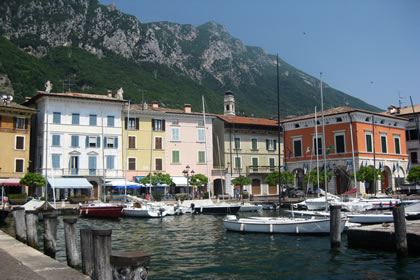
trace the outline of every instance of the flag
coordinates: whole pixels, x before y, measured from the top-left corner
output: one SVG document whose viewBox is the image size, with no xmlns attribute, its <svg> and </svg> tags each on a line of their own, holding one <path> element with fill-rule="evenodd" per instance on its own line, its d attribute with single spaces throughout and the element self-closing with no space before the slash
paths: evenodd
<svg viewBox="0 0 420 280">
<path fill-rule="evenodd" d="M 347 172 L 351 170 L 353 165 L 352 161 L 348 161 L 347 164 L 346 172 L 347 170 Z"/>
<path fill-rule="evenodd" d="M 368 165 L 366 160 L 365 163 L 365 167 L 369 166 Z"/>
<path fill-rule="evenodd" d="M 331 151 L 332 150 L 334 149 L 333 145 L 331 143 L 326 152 L 326 156 L 327 154 L 328 156 Z"/>
<path fill-rule="evenodd" d="M 363 160 L 360 165 L 360 168 L 359 169 L 363 167 Z"/>
<path fill-rule="evenodd" d="M 306 153 L 311 153 L 311 148 L 308 146 L 306 150 Z"/>
<path fill-rule="evenodd" d="M 306 175 L 308 168 L 307 164 L 304 164 L 303 166 L 304 174 Z"/>
<path fill-rule="evenodd" d="M 330 163 L 328 161 L 327 168 L 328 171 L 331 170 Z"/>
<path fill-rule="evenodd" d="M 411 168 L 411 162 L 409 162 L 407 168 L 407 173 Z"/>
<path fill-rule="evenodd" d="M 395 172 L 396 168 L 395 163 L 393 165 L 393 170 L 391 171 Z"/>
<path fill-rule="evenodd" d="M 285 163 L 283 167 L 283 171 L 287 171 L 287 163 Z"/>
<path fill-rule="evenodd" d="M 396 169 L 399 170 L 399 163 L 397 161 L 396 165 Z"/>
</svg>

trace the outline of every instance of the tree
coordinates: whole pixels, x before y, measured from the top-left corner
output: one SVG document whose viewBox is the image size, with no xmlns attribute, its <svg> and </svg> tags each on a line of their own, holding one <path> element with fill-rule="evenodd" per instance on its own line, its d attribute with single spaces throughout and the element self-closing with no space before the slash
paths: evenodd
<svg viewBox="0 0 420 280">
<path fill-rule="evenodd" d="M 139 182 L 147 186 L 148 185 L 151 183 L 152 186 L 155 186 L 164 184 L 169 186 L 169 185 L 173 184 L 173 182 L 169 174 L 155 173 L 156 174 L 151 176 L 151 173 L 149 173 L 146 177 L 142 178 L 138 181 L 141 181 Z M 155 192 L 154 190 L 154 194 L 151 195 L 155 196 L 156 194 L 156 200 L 160 200 L 160 199 L 162 196 L 162 194 L 157 194 L 156 190 Z"/>
<path fill-rule="evenodd" d="M 375 181 L 382 180 L 383 180 L 383 175 L 381 169 L 377 169 L 372 167 L 362 166 L 356 173 L 356 180 L 360 182 L 364 182 L 371 183 Z M 354 177 L 355 176 L 350 177 L 353 179 Z"/>
<path fill-rule="evenodd" d="M 30 190 L 29 191 L 30 196 L 31 194 L 32 196 L 35 191 L 35 188 L 44 186 L 46 182 L 44 177 L 38 174 L 32 173 L 28 173 L 20 180 L 20 184 L 23 184 L 29 186 Z"/>
<path fill-rule="evenodd" d="M 411 168 L 410 168 L 408 173 L 407 180 L 408 181 L 412 183 L 416 183 L 420 182 L 420 166 L 416 166 Z"/>
<path fill-rule="evenodd" d="M 191 175 L 190 184 L 193 186 L 197 187 L 197 189 L 206 185 L 207 185 L 208 181 L 208 179 L 205 175 L 201 174 L 196 174 L 192 176 Z M 199 190 L 200 194 L 202 190 Z"/>
<path fill-rule="evenodd" d="M 317 169 L 313 169 L 307 174 L 305 176 L 304 182 L 307 184 L 313 184 L 313 186 L 318 188 L 318 182 Z M 320 170 L 319 175 L 319 182 L 321 186 L 325 181 L 325 174 L 324 170 Z M 332 172 L 333 171 L 329 170 L 327 172 L 327 180 L 329 183 L 332 177 Z"/>
<path fill-rule="evenodd" d="M 232 180 L 232 184 L 236 185 L 240 185 L 240 190 L 242 193 L 243 189 L 243 186 L 246 185 L 251 184 L 252 181 L 248 178 L 245 176 L 239 175 L 241 176 L 237 177 Z"/>
<path fill-rule="evenodd" d="M 288 171 L 281 171 L 280 174 L 280 178 L 278 174 L 279 174 L 278 171 L 274 171 L 267 176 L 264 181 L 266 183 L 269 185 L 274 186 L 278 184 L 281 186 L 283 186 L 287 184 L 294 184 L 294 177 L 292 173 Z M 279 182 L 279 178 L 280 180 L 280 185 Z"/>
</svg>

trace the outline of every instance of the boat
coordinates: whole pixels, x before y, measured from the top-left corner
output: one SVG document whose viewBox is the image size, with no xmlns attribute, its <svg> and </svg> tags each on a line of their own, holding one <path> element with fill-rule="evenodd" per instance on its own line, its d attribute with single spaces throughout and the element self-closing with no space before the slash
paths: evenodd
<svg viewBox="0 0 420 280">
<path fill-rule="evenodd" d="M 193 214 L 234 214 L 238 212 L 241 206 L 239 205 L 219 204 L 220 205 L 216 204 L 210 205 L 193 206 L 194 211 Z"/>
<path fill-rule="evenodd" d="M 239 213 L 240 212 L 249 212 L 258 211 L 262 210 L 263 206 L 262 205 L 258 205 L 249 203 L 244 203 L 240 205 Z"/>
<path fill-rule="evenodd" d="M 80 214 L 82 217 L 95 218 L 119 218 L 121 215 L 123 207 L 122 205 L 117 205 L 109 203 L 105 203 L 102 202 L 98 203 L 93 203 L 86 205 L 80 206 Z"/>
<path fill-rule="evenodd" d="M 405 207 L 405 211 L 406 219 L 409 220 L 416 220 L 420 219 L 420 202 L 415 202 L 417 203 L 410 204 Z"/>
<path fill-rule="evenodd" d="M 154 218 L 161 218 L 167 216 L 167 213 L 163 207 L 153 207 L 149 205 L 141 205 L 134 203 L 136 204 L 130 205 L 126 205 L 122 210 L 122 216 L 133 217 Z"/>
<path fill-rule="evenodd" d="M 365 214 L 351 214 L 347 215 L 347 217 L 351 223 L 368 224 L 393 223 L 393 217 L 392 213 L 374 214 L 367 214 L 363 213 Z"/>
<path fill-rule="evenodd" d="M 328 234 L 330 231 L 330 218 L 314 219 L 293 218 L 281 217 L 262 217 L 238 218 L 233 215 L 228 215 L 223 221 L 226 229 L 230 231 L 259 233 L 275 233 L 298 234 Z M 340 231 L 341 233 L 344 229 L 346 219 L 342 219 L 340 225 Z"/>
</svg>

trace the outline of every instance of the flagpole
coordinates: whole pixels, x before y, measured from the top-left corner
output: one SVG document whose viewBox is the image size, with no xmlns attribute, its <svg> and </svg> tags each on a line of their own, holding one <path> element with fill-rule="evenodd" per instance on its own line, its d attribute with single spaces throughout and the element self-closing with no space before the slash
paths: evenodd
<svg viewBox="0 0 420 280">
<path fill-rule="evenodd" d="M 322 76 L 322 72 L 320 72 L 320 78 L 321 98 L 321 102 L 322 130 L 322 143 L 324 158 L 324 173 L 325 181 L 324 179 L 325 189 L 325 197 L 327 204 L 328 202 L 327 193 L 328 193 L 327 178 L 327 174 L 326 157 L 326 153 L 327 147 L 326 149 L 325 128 L 324 114 L 323 101 L 323 93 Z M 328 203 L 327 205 L 326 207 L 328 207 Z"/>
</svg>

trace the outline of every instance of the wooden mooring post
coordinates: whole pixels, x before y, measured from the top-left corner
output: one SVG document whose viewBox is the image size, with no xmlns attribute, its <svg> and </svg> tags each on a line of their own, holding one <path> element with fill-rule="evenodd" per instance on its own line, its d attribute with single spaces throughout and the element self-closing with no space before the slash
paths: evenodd
<svg viewBox="0 0 420 280">
<path fill-rule="evenodd" d="M 81 254 L 82 260 L 82 272 L 87 275 L 93 278 L 94 274 L 94 259 L 93 240 L 92 229 L 88 228 L 84 228 L 86 229 L 80 229 Z"/>
<path fill-rule="evenodd" d="M 339 205 L 331 205 L 330 208 L 330 238 L 331 248 L 340 248 L 341 244 L 341 206 Z"/>
<path fill-rule="evenodd" d="M 56 254 L 56 247 L 57 225 L 57 215 L 55 214 L 48 214 L 44 215 L 44 239 L 43 237 L 44 243 L 44 254 L 51 257 L 51 258 L 55 258 Z"/>
<path fill-rule="evenodd" d="M 94 258 L 94 274 L 93 279 L 98 280 L 112 280 L 112 273 L 110 263 L 110 257 L 112 248 L 111 247 L 111 241 L 112 229 L 92 229 L 93 240 Z"/>
<path fill-rule="evenodd" d="M 36 211 L 26 211 L 25 216 L 26 226 L 27 244 L 35 249 L 39 250 L 38 226 L 38 215 Z"/>
<path fill-rule="evenodd" d="M 77 236 L 76 235 L 76 226 L 77 218 L 64 218 L 63 221 L 64 223 L 65 241 L 67 259 L 67 263 L 69 266 L 74 268 L 79 266 L 80 264 L 79 256 L 76 241 Z"/>
<path fill-rule="evenodd" d="M 395 206 L 393 209 L 394 228 L 395 234 L 394 233 L 397 255 L 400 257 L 404 257 L 408 256 L 408 252 L 407 237 L 406 228 L 405 211 L 404 207 Z"/>
<path fill-rule="evenodd" d="M 26 227 L 25 214 L 25 209 L 22 207 L 14 207 L 13 210 L 14 225 L 15 231 L 16 239 L 24 243 L 27 243 Z"/>
<path fill-rule="evenodd" d="M 117 280 L 129 279 L 132 280 L 146 280 L 148 276 L 148 273 L 150 265 L 150 255 L 137 251 L 132 251 L 130 252 L 115 252 L 111 254 L 110 260 L 112 271 L 112 279 Z"/>
</svg>

